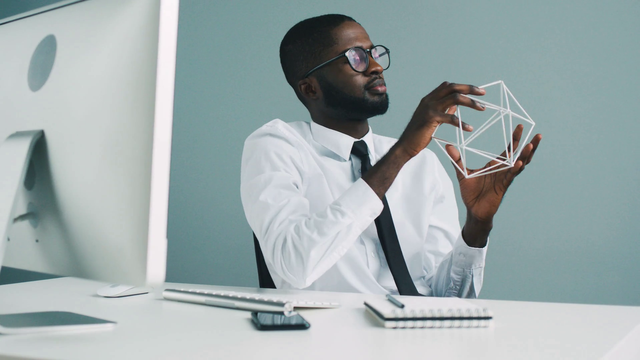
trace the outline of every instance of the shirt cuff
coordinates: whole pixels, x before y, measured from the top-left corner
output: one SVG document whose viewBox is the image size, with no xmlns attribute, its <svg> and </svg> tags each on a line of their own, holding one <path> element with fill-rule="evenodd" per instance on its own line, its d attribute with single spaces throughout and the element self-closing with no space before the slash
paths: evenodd
<svg viewBox="0 0 640 360">
<path fill-rule="evenodd" d="M 453 264 L 456 268 L 469 269 L 484 267 L 487 249 L 489 244 L 489 239 L 487 239 L 487 244 L 482 248 L 469 247 L 460 234 L 455 242 L 453 252 Z"/>
</svg>

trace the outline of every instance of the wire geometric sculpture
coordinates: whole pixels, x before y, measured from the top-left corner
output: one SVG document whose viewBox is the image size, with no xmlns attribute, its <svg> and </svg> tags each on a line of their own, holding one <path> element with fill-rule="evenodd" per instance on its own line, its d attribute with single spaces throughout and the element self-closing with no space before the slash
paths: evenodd
<svg viewBox="0 0 640 360">
<path fill-rule="evenodd" d="M 432 138 L 452 162 L 457 169 L 467 178 L 481 176 L 508 169 L 514 166 L 520 154 L 531 135 L 535 123 L 526 112 L 503 82 L 499 80 L 479 87 L 486 90 L 486 94 L 492 92 L 499 97 L 499 104 L 494 104 L 474 96 L 466 96 L 486 106 L 485 112 L 477 112 L 485 115 L 490 110 L 494 111 L 493 115 L 479 127 L 474 126 L 475 130 L 470 133 L 462 130 L 462 107 L 458 106 L 455 114 L 460 120 L 460 126 L 455 128 L 455 141 L 435 136 L 440 126 L 435 131 Z M 471 147 L 472 143 L 477 143 L 480 135 L 492 127 L 502 126 L 503 143 L 501 150 L 505 150 L 501 155 L 477 148 Z M 471 174 L 467 170 L 468 157 L 472 154 L 478 155 L 483 158 L 496 161 L 496 164 Z M 525 128 L 522 136 L 517 149 L 513 149 L 511 138 L 514 128 L 514 122 L 524 122 Z M 463 169 L 457 165 L 445 150 L 447 144 L 455 146 L 460 153 Z M 526 131 L 528 125 L 532 126 Z M 470 108 L 464 111 L 472 111 Z M 494 93 L 499 90 L 499 94 Z"/>
</svg>

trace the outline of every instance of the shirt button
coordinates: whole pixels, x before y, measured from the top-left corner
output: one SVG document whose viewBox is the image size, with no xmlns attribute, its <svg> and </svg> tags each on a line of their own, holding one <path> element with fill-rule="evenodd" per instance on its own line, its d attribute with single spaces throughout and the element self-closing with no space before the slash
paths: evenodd
<svg viewBox="0 0 640 360">
<path fill-rule="evenodd" d="M 377 255 L 373 252 L 371 252 L 371 255 L 374 259 L 376 256 Z"/>
</svg>

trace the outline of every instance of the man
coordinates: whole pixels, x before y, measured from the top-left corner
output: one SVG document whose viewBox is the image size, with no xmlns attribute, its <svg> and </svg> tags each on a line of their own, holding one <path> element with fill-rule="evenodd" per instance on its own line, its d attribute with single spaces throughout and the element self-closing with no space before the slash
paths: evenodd
<svg viewBox="0 0 640 360">
<path fill-rule="evenodd" d="M 311 115 L 311 122 L 300 121 L 288 124 L 276 119 L 261 127 L 246 140 L 242 159 L 241 196 L 247 219 L 259 241 L 270 273 L 277 287 L 333 291 L 441 296 L 476 297 L 482 285 L 486 248 L 493 217 L 509 185 L 530 161 L 541 139 L 539 134 L 525 147 L 513 168 L 485 176 L 467 179 L 458 173 L 462 198 L 467 209 L 467 221 L 460 231 L 453 186 L 435 155 L 426 148 L 437 125 L 444 124 L 458 126 L 458 119 L 454 114 L 456 106 L 464 106 L 480 111 L 485 110 L 482 105 L 463 95 L 484 95 L 484 90 L 468 85 L 444 83 L 423 98 L 399 140 L 372 134 L 368 119 L 386 112 L 389 103 L 383 72 L 389 66 L 389 50 L 382 46 L 374 46 L 364 28 L 353 19 L 343 15 L 325 15 L 302 21 L 289 30 L 282 41 L 280 51 L 281 63 L 287 80 Z M 452 146 L 446 149 L 461 167 L 460 153 Z M 523 129 L 520 125 L 513 134 L 514 148 L 519 141 Z M 463 123 L 464 130 L 471 131 L 471 127 Z"/>
</svg>

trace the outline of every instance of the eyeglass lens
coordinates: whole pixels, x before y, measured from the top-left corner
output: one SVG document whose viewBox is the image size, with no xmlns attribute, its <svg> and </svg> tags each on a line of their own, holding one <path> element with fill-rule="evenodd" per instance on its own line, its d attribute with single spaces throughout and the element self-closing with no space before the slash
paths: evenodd
<svg viewBox="0 0 640 360">
<path fill-rule="evenodd" d="M 369 61 L 367 52 L 364 49 L 356 47 L 348 50 L 346 54 L 348 60 L 353 69 L 358 72 L 362 72 L 366 71 L 369 65 Z M 387 50 L 382 46 L 375 46 L 370 52 L 372 57 L 382 68 L 386 70 L 389 66 L 389 54 Z"/>
</svg>

